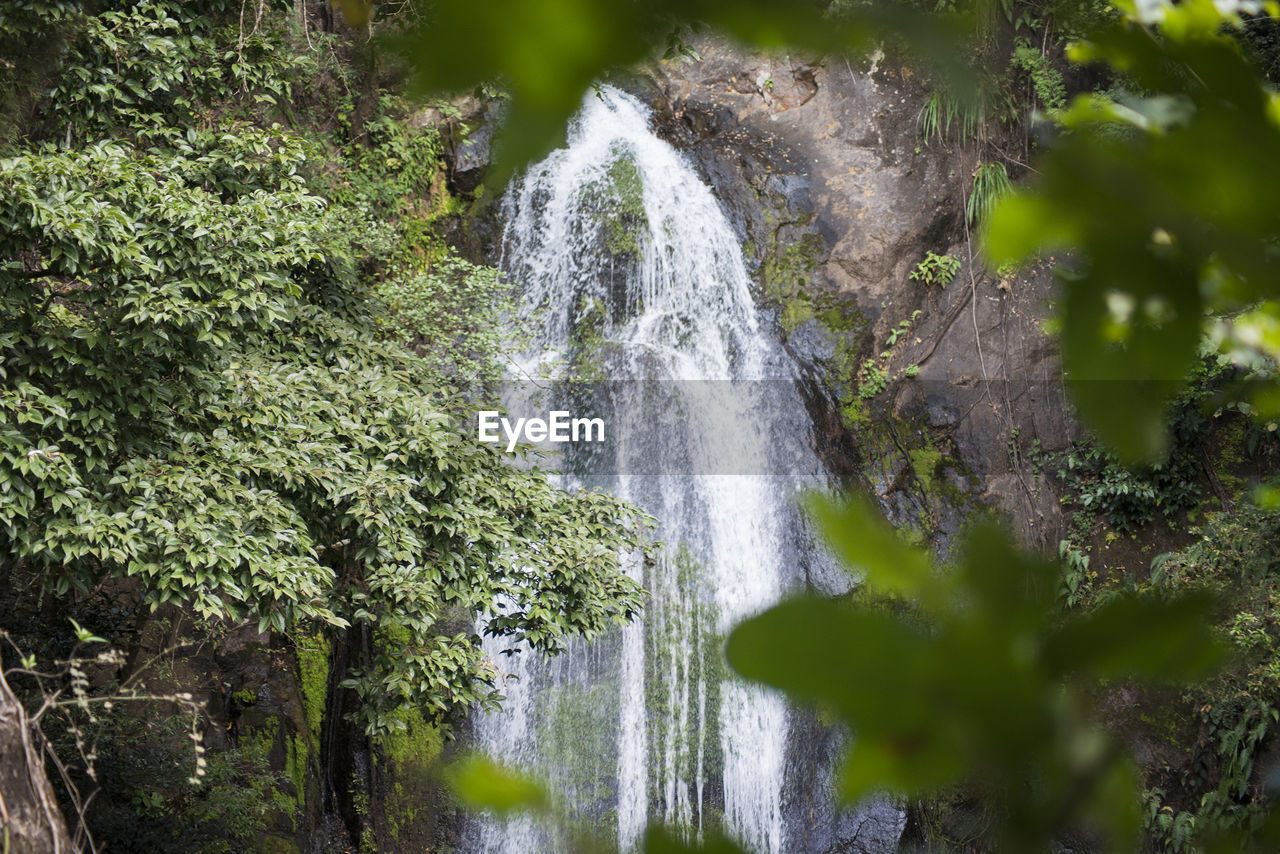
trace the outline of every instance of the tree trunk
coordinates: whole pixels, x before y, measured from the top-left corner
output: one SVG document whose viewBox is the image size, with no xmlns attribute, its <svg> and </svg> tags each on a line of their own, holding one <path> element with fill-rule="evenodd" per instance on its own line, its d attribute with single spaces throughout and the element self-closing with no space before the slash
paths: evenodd
<svg viewBox="0 0 1280 854">
<path fill-rule="evenodd" d="M 32 740 L 26 712 L 10 689 L 0 669 L 0 851 L 9 854 L 72 854 L 75 850 L 68 835 L 64 820 L 45 773 L 39 750 Z"/>
</svg>

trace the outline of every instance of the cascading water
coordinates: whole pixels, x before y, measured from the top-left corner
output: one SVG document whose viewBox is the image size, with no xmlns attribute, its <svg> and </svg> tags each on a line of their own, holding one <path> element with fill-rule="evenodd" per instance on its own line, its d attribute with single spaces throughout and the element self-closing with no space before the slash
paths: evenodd
<svg viewBox="0 0 1280 854">
<path fill-rule="evenodd" d="M 570 130 L 568 145 L 531 169 L 506 197 L 503 266 L 523 288 L 521 312 L 534 338 L 523 372 L 553 376 L 548 409 L 589 409 L 605 418 L 610 439 L 604 448 L 574 447 L 563 460 L 564 478 L 577 486 L 610 488 L 655 516 L 665 549 L 653 562 L 630 568 L 652 594 L 642 618 L 615 634 L 546 661 L 527 651 L 507 658 L 500 643 L 486 641 L 496 662 L 509 672 L 502 711 L 476 719 L 478 748 L 544 778 L 576 822 L 630 850 L 651 820 L 682 827 L 694 834 L 716 827 L 756 852 L 815 850 L 828 844 L 790 818 L 801 809 L 787 802 L 788 775 L 826 776 L 825 767 L 797 768 L 787 749 L 792 717 L 781 697 L 730 677 L 723 662 L 723 639 L 734 623 L 769 606 L 800 581 L 813 552 L 795 508 L 797 488 L 824 482 L 822 468 L 808 445 L 810 426 L 795 381 L 798 369 L 760 326 L 740 245 L 715 197 L 684 158 L 649 130 L 649 111 L 632 97 L 604 86 L 586 103 Z M 565 850 L 564 826 L 517 818 L 475 821 L 465 830 L 464 849 L 477 854 L 520 854 Z"/>
</svg>

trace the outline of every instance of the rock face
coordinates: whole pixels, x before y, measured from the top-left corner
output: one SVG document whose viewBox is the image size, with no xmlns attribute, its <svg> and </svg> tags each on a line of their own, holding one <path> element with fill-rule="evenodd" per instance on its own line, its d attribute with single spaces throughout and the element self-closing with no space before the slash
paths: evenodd
<svg viewBox="0 0 1280 854">
<path fill-rule="evenodd" d="M 922 140 L 916 122 L 926 94 L 912 68 L 879 52 L 861 60 L 750 55 L 722 41 L 699 43 L 703 62 L 665 63 L 653 70 L 648 86 L 668 138 L 688 150 L 731 213 L 757 274 L 763 302 L 778 306 L 780 332 L 794 351 L 819 366 L 841 400 L 864 484 L 871 487 L 893 519 L 943 550 L 972 510 L 987 505 L 1004 512 L 1027 543 L 1043 547 L 1056 543 L 1062 524 L 1058 501 L 1038 471 L 1037 455 L 1064 447 L 1075 433 L 1060 377 L 1056 347 L 1041 325 L 1054 287 L 1048 271 L 1034 268 L 998 279 L 985 273 L 964 221 L 965 200 L 978 155 L 967 147 Z M 960 265 L 946 287 L 910 279 L 927 252 L 952 256 Z"/>
<path fill-rule="evenodd" d="M 936 245 L 959 226 L 960 201 L 953 157 L 939 158 L 920 148 L 915 129 L 919 93 L 910 70 L 875 59 L 868 68 L 855 70 L 850 61 L 834 58 L 810 65 L 794 57 L 768 58 L 746 56 L 724 44 L 707 44 L 703 62 L 664 68 L 664 92 L 674 116 L 711 112 L 715 122 L 708 147 L 724 150 L 734 145 L 733 137 L 752 136 L 752 149 L 765 149 L 765 170 L 779 174 L 767 191 L 784 195 L 796 208 L 811 210 L 827 249 L 817 269 L 824 284 L 855 296 L 876 315 L 878 304 L 894 296 L 893 282 L 905 278 L 914 262 L 913 250 L 922 243 Z"/>
</svg>

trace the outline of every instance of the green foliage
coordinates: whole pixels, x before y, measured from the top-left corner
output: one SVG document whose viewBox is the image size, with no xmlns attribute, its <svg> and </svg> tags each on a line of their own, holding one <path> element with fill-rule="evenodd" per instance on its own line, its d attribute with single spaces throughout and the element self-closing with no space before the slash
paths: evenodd
<svg viewBox="0 0 1280 854">
<path fill-rule="evenodd" d="M 1205 404 L 1223 385 L 1229 370 L 1216 359 L 1208 357 L 1192 373 L 1195 384 L 1183 390 L 1170 409 L 1166 421 L 1172 444 L 1164 458 L 1157 462 L 1137 467 L 1126 465 L 1091 438 L 1078 441 L 1058 458 L 1057 477 L 1068 487 L 1070 499 L 1095 516 L 1103 518 L 1118 532 L 1130 533 L 1150 523 L 1159 514 L 1171 524 L 1177 511 L 1193 507 L 1200 502 L 1203 443 L 1213 425 L 1212 417 L 1204 411 Z"/>
<path fill-rule="evenodd" d="M 998 202 L 1013 190 L 1005 166 L 1002 162 L 982 162 L 974 172 L 972 186 L 966 202 L 966 217 L 970 226 L 985 221 Z"/>
<path fill-rule="evenodd" d="M 875 397 L 887 387 L 888 378 L 886 370 L 873 359 L 867 359 L 863 364 L 859 375 L 858 396 L 864 400 Z"/>
<path fill-rule="evenodd" d="M 121 715 L 100 732 L 99 782 L 108 796 L 99 798 L 90 816 L 96 844 L 105 850 L 145 850 L 163 854 L 233 854 L 254 844 L 266 829 L 268 817 L 273 807 L 271 794 L 287 782 L 269 770 L 265 744 L 246 743 L 232 749 L 211 753 L 204 781 L 196 787 L 187 783 L 180 763 L 182 752 L 191 750 L 185 733 L 164 720 L 143 720 Z"/>
<path fill-rule="evenodd" d="M 962 98 L 949 88 L 940 88 L 930 93 L 916 119 L 922 137 L 926 142 L 933 141 L 943 142 L 948 139 L 954 139 L 962 144 L 977 137 L 984 118 L 981 100 L 974 98 Z"/>
<path fill-rule="evenodd" d="M 950 142 L 964 147 L 972 142 L 985 143 L 992 126 L 1008 122 L 1016 117 L 1016 106 L 1001 81 L 986 74 L 975 79 L 955 79 L 948 76 L 939 76 L 917 115 L 917 126 L 924 142 Z"/>
<path fill-rule="evenodd" d="M 1157 464 L 1136 473 L 1095 444 L 1084 443 L 1065 453 L 1057 476 L 1067 484 L 1082 507 L 1104 518 L 1118 532 L 1129 533 L 1151 522 L 1158 511 L 1168 519 L 1177 511 L 1196 505 L 1200 498 L 1198 460 L 1188 455 L 1179 455 L 1170 463 Z"/>
<path fill-rule="evenodd" d="M 465 804 L 474 809 L 487 810 L 501 814 L 515 811 L 547 809 L 549 802 L 547 794 L 541 784 L 524 774 L 505 768 L 481 756 L 475 755 L 454 762 L 449 769 L 448 780 L 451 788 Z"/>
<path fill-rule="evenodd" d="M 678 66 L 683 62 L 701 62 L 702 58 L 696 49 L 685 41 L 681 29 L 677 27 L 670 30 L 667 36 L 666 47 L 661 57 Z"/>
<path fill-rule="evenodd" d="M 314 59 L 308 54 L 291 54 L 281 49 L 278 33 L 240 30 L 236 35 L 217 32 L 210 16 L 192 16 L 184 5 L 170 0 L 146 0 L 93 14 L 78 13 L 67 28 L 72 34 L 49 98 L 60 128 L 72 139 L 95 139 L 105 136 L 146 136 L 174 126 L 200 125 L 213 103 L 222 111 L 288 108 L 295 85 L 318 71 Z"/>
<path fill-rule="evenodd" d="M 1090 556 L 1072 544 L 1070 540 L 1063 539 L 1059 544 L 1059 556 L 1064 564 L 1059 591 L 1059 596 L 1066 608 L 1073 608 L 1081 602 L 1088 586 Z"/>
<path fill-rule="evenodd" d="M 368 625 L 388 642 L 353 667 L 348 684 L 366 701 L 357 715 L 370 732 L 395 726 L 394 708 L 415 702 L 434 715 L 494 697 L 494 674 L 471 633 L 445 627 L 505 604 L 488 630 L 555 652 L 570 634 L 592 634 L 628 617 L 639 605 L 639 588 L 618 568 L 618 550 L 639 545 L 630 509 L 601 493 L 563 493 L 537 472 L 509 467 L 499 453 L 466 439 L 420 382 L 440 369 L 364 332 L 346 212 L 309 193 L 299 172 L 303 148 L 290 136 L 254 131 L 207 136 L 192 131 L 177 138 L 179 150 L 145 152 L 106 142 L 78 151 L 41 150 L 0 161 L 0 328 L 3 428 L 0 432 L 0 549 L 41 574 L 53 590 L 87 589 L 108 576 L 137 577 L 152 603 L 183 603 L 206 617 L 251 617 L 280 631 L 313 619 L 338 627 Z"/>
<path fill-rule="evenodd" d="M 913 322 L 918 319 L 922 312 L 921 310 L 915 310 L 909 318 L 904 319 L 898 323 L 898 325 L 891 330 L 889 335 L 886 340 L 886 347 L 892 347 L 897 343 L 899 339 L 905 336 L 910 329 Z"/>
<path fill-rule="evenodd" d="M 1175 553 L 1163 555 L 1153 565 L 1152 576 L 1138 587 L 1164 596 L 1204 588 L 1218 590 L 1221 600 L 1214 612 L 1214 627 L 1237 652 L 1230 666 L 1211 679 L 1188 688 L 1180 702 L 1187 716 L 1199 722 L 1200 736 L 1191 748 L 1190 773 L 1179 782 L 1179 791 L 1155 789 L 1148 793 L 1148 825 L 1166 851 L 1188 851 L 1187 832 L 1195 832 L 1195 842 L 1215 851 L 1245 850 L 1250 843 L 1266 849 L 1267 769 L 1260 766 L 1280 716 L 1280 663 L 1280 630 L 1274 618 L 1280 599 L 1280 582 L 1276 573 L 1280 544 L 1280 514 L 1245 503 L 1231 511 L 1213 514 L 1197 534 L 1196 541 Z M 1168 799 L 1188 806 L 1181 811 L 1166 804 Z"/>
<path fill-rule="evenodd" d="M 383 222 L 425 215 L 429 220 L 434 211 L 420 211 L 421 199 L 429 195 L 432 182 L 441 171 L 441 155 L 445 145 L 435 130 L 429 128 L 413 129 L 396 116 L 404 113 L 404 105 L 399 98 L 383 96 L 369 119 L 363 124 L 363 137 L 342 146 L 342 170 L 340 175 L 318 177 L 325 195 L 339 204 L 360 212 L 369 222 Z"/>
<path fill-rule="evenodd" d="M 1011 68 L 1026 75 L 1040 104 L 1051 113 L 1062 109 L 1066 104 L 1067 93 L 1061 73 L 1050 64 L 1048 58 L 1039 50 L 1024 39 L 1019 39 L 1016 43 L 1010 59 Z"/>
<path fill-rule="evenodd" d="M 233 123 L 283 109 L 297 76 L 315 73 L 315 53 L 286 51 L 278 29 L 224 31 L 211 16 L 188 17 L 187 5 L 147 2 L 64 16 L 69 44 L 49 109 L 72 133 L 62 141 L 116 135 L 81 149 L 30 149 L 0 163 L 0 332 L 3 428 L 0 432 L 0 550 L 61 594 L 114 576 L 139 578 L 150 603 L 181 603 L 208 617 L 254 617 L 261 627 L 291 631 L 312 621 L 371 629 L 381 644 L 351 666 L 346 684 L 367 701 L 356 716 L 371 733 L 395 730 L 398 706 L 420 704 L 433 718 L 474 701 L 492 702 L 496 673 L 464 626 L 504 601 L 489 630 L 553 652 L 573 633 L 591 634 L 628 617 L 639 605 L 639 589 L 618 569 L 618 551 L 636 543 L 630 509 L 598 493 L 572 496 L 465 439 L 446 412 L 458 385 L 494 374 L 488 329 L 467 322 L 495 321 L 503 287 L 494 276 L 420 244 L 421 225 L 439 214 L 409 201 L 433 191 L 439 174 L 439 136 L 406 128 L 385 98 L 364 125 L 365 142 L 335 148 L 329 140 Z M 303 657 L 310 728 L 318 729 L 328 664 L 322 652 Z M 375 335 L 369 316 L 385 309 L 358 274 L 385 270 L 394 255 L 398 273 L 376 295 L 397 304 Z M 400 349 L 415 335 L 425 360 Z"/>
<path fill-rule="evenodd" d="M 1189 854 L 1193 849 L 1196 827 L 1195 815 L 1186 811 L 1175 812 L 1171 807 L 1162 803 L 1164 791 L 1157 788 L 1144 794 L 1144 830 L 1155 840 L 1161 854 Z"/>
<path fill-rule="evenodd" d="M 909 277 L 912 280 L 921 282 L 927 285 L 937 285 L 941 288 L 945 288 L 953 279 L 960 267 L 960 260 L 949 255 L 938 255 L 929 249 L 924 259 L 919 262 Z"/>
<path fill-rule="evenodd" d="M 80 17 L 80 4 L 75 0 L 13 0 L 0 5 L 0 89 L 0 146 L 8 144 L 29 133 L 37 119 L 35 106 L 51 83 L 59 55 L 65 49 L 65 34 Z"/>
<path fill-rule="evenodd" d="M 424 270 L 400 272 L 379 281 L 374 295 L 387 306 L 378 316 L 379 325 L 390 339 L 407 343 L 420 357 L 439 385 L 448 385 L 467 397 L 495 387 L 502 378 L 504 365 L 498 360 L 501 354 L 513 352 L 515 344 L 515 289 L 496 268 L 472 264 L 455 256 L 447 256 Z"/>
<path fill-rule="evenodd" d="M 1238 23 L 1236 12 L 1204 0 L 1138 8 L 1122 3 L 1128 18 L 1076 46 L 1069 55 L 1076 61 L 1105 63 L 1129 75 L 1146 95 L 1120 104 L 1097 98 L 1079 98 L 1059 116 L 1065 131 L 1040 160 L 1032 187 L 1001 204 L 989 220 L 985 248 L 992 263 L 1020 260 L 1040 252 L 1069 251 L 1074 260 L 1064 300 L 1062 342 L 1065 365 L 1081 413 L 1121 458 L 1153 458 L 1165 443 L 1160 416 L 1195 357 L 1205 309 L 1234 316 L 1231 326 L 1245 347 L 1275 357 L 1280 351 L 1273 329 L 1280 309 L 1277 301 L 1274 242 L 1280 223 L 1274 200 L 1280 192 L 1280 175 L 1271 167 L 1280 151 L 1280 119 L 1275 100 L 1225 29 Z"/>
<path fill-rule="evenodd" d="M 1088 719 L 1086 697 L 1100 679 L 1186 680 L 1210 671 L 1220 654 L 1202 620 L 1209 602 L 1203 597 L 1116 597 L 1085 615 L 1059 620 L 1055 603 L 1057 568 L 1019 555 L 999 533 L 983 528 L 970 533 L 958 566 L 943 572 L 922 552 L 903 545 L 874 512 L 859 502 L 841 503 L 814 501 L 815 516 L 835 551 L 874 594 L 905 599 L 909 607 L 896 611 L 810 597 L 787 602 L 739 626 L 728 639 L 729 663 L 748 678 L 779 688 L 794 698 L 819 704 L 849 723 L 858 734 L 840 779 L 841 796 L 849 802 L 876 788 L 918 797 L 959 781 L 972 780 L 997 801 L 1003 817 L 984 844 L 1012 851 L 1045 850 L 1068 827 L 1083 820 L 1103 833 L 1104 851 L 1131 851 L 1141 822 L 1133 767 L 1116 744 Z"/>
</svg>

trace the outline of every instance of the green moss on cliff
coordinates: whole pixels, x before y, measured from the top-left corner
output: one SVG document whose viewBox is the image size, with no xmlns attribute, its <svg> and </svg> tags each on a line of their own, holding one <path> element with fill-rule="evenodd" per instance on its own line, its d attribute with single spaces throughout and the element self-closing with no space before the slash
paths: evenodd
<svg viewBox="0 0 1280 854">
<path fill-rule="evenodd" d="M 260 840 L 255 849 L 256 854 L 301 854 L 301 850 L 295 840 L 275 835 L 267 835 Z"/>
<path fill-rule="evenodd" d="M 909 452 L 914 474 L 922 490 L 927 494 L 933 494 L 935 481 L 939 466 L 943 459 L 943 454 L 931 445 L 933 444 L 926 440 L 926 444 Z"/>
<path fill-rule="evenodd" d="M 582 202 L 595 212 L 602 231 L 605 247 L 611 255 L 638 257 L 641 251 L 643 239 L 649 225 L 644 206 L 643 180 L 631 151 L 621 148 L 614 148 L 613 156 L 602 178 L 589 184 L 583 189 Z"/>
<path fill-rule="evenodd" d="M 415 709 L 401 709 L 393 715 L 394 724 L 390 731 L 375 740 L 375 760 L 381 771 L 380 777 L 386 782 L 380 792 L 377 824 L 398 850 L 421 850 L 434 836 L 439 795 L 434 773 L 444 747 L 444 737 L 439 727 L 429 722 Z"/>
<path fill-rule="evenodd" d="M 413 764 L 427 766 L 436 761 L 442 752 L 444 743 L 443 735 L 439 727 L 428 722 L 417 709 L 400 709 L 390 717 L 399 724 L 377 740 L 377 747 L 388 762 L 403 765 Z"/>
<path fill-rule="evenodd" d="M 303 638 L 297 643 L 296 654 L 299 669 L 300 685 L 308 729 L 312 737 L 318 742 L 325 708 L 328 686 L 330 649 L 328 640 L 320 634 Z"/>
<path fill-rule="evenodd" d="M 788 335 L 801 325 L 821 313 L 827 313 L 831 308 L 829 295 L 816 294 L 811 291 L 812 274 L 821 256 L 823 245 L 819 234 L 805 233 L 796 241 L 784 242 L 775 231 L 764 251 L 760 264 L 759 279 L 765 299 L 780 307 L 782 328 Z"/>
</svg>

